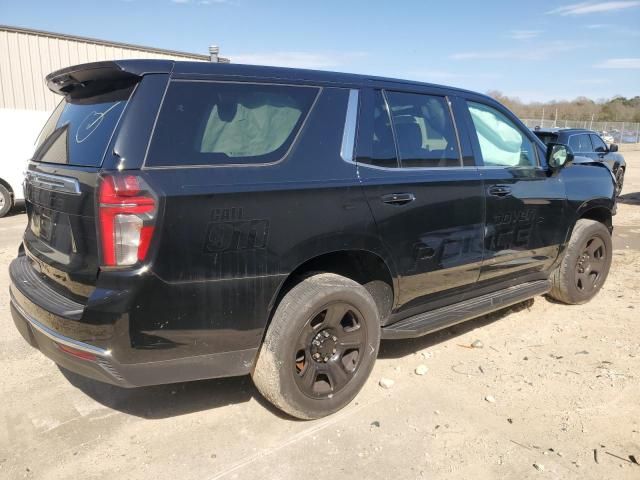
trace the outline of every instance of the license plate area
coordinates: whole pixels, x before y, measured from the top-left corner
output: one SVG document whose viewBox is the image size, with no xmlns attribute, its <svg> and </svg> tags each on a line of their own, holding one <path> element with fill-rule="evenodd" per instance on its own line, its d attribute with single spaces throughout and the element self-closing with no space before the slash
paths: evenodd
<svg viewBox="0 0 640 480">
<path fill-rule="evenodd" d="M 32 232 L 38 237 L 50 243 L 52 240 L 55 223 L 53 218 L 54 216 L 53 212 L 46 212 L 39 207 L 35 207 L 31 216 L 30 227 Z"/>
</svg>

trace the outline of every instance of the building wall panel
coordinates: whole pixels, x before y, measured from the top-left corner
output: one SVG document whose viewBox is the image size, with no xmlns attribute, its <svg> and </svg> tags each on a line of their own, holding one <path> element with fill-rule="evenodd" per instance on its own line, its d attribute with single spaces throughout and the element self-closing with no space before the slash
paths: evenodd
<svg viewBox="0 0 640 480">
<path fill-rule="evenodd" d="M 9 103 L 14 103 L 12 97 L 10 102 L 9 101 L 9 96 L 13 94 L 9 87 L 10 82 L 9 69 L 7 68 L 3 68 L 4 61 L 0 61 L 0 109 L 9 107 Z M 7 32 L 0 30 L 0 59 L 4 59 L 8 62 Z"/>
<path fill-rule="evenodd" d="M 9 63 L 11 79 L 10 88 L 13 88 L 14 96 L 14 104 L 13 108 L 22 108 L 27 109 L 24 90 L 21 80 L 22 77 L 21 70 L 20 54 L 18 40 L 18 35 L 15 33 L 9 33 L 8 38 Z"/>
<path fill-rule="evenodd" d="M 61 98 L 48 90 L 44 81 L 45 76 L 51 72 L 65 67 L 81 63 L 110 60 L 140 58 L 172 59 L 206 61 L 206 56 L 148 48 L 69 36 L 17 28 L 0 26 L 0 109 L 30 110 L 37 111 L 52 111 Z"/>
<path fill-rule="evenodd" d="M 24 35 L 17 35 L 18 49 L 21 76 L 20 78 L 24 94 L 24 99 L 27 109 L 32 110 L 37 110 L 35 104 L 35 98 L 34 91 L 36 83 L 33 79 L 32 63 L 29 52 L 29 37 Z"/>
</svg>

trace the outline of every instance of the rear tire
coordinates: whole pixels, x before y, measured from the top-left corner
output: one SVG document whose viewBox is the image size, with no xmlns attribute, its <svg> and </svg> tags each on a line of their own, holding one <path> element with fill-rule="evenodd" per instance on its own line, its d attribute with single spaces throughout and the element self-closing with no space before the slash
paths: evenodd
<svg viewBox="0 0 640 480">
<path fill-rule="evenodd" d="M 567 304 L 581 304 L 587 302 L 596 295 L 606 280 L 612 260 L 612 248 L 611 235 L 605 224 L 589 219 L 579 219 L 576 224 L 571 236 L 565 255 L 561 263 L 551 276 L 552 288 L 549 294 L 552 298 Z"/>
<path fill-rule="evenodd" d="M 369 376 L 377 356 L 380 338 L 380 322 L 375 302 L 366 289 L 355 281 L 335 274 L 319 273 L 306 278 L 290 290 L 282 299 L 275 312 L 257 359 L 252 375 L 254 383 L 263 396 L 277 407 L 292 416 L 302 419 L 317 419 L 333 413 L 348 405 L 361 389 Z"/>
<path fill-rule="evenodd" d="M 9 190 L 4 186 L 0 184 L 0 218 L 5 216 L 11 209 L 13 205 L 13 199 L 11 194 Z"/>
</svg>

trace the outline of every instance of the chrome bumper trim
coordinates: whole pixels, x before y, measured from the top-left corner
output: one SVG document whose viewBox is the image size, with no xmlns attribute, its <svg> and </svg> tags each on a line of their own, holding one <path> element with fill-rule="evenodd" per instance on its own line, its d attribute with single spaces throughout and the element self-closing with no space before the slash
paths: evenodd
<svg viewBox="0 0 640 480">
<path fill-rule="evenodd" d="M 35 329 L 39 332 L 57 343 L 105 358 L 109 358 L 111 355 L 111 351 L 107 350 L 69 338 L 62 335 L 38 321 L 26 312 L 17 301 L 12 291 L 10 291 L 10 299 L 11 303 L 21 316 Z"/>
</svg>

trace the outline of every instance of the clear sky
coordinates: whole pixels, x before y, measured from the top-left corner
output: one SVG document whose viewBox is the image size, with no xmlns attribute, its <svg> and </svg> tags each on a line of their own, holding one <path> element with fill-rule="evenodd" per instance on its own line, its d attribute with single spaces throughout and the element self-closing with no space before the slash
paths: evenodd
<svg viewBox="0 0 640 480">
<path fill-rule="evenodd" d="M 534 100 L 569 99 L 582 95 L 593 98 L 640 95 L 640 1 L 519 0 L 505 1 L 408 0 L 404 1 L 324 0 L 308 1 L 260 0 L 0 0 L 0 23 L 11 25 L 204 54 L 210 44 L 220 45 L 222 54 L 237 63 L 255 63 L 353 72 L 405 78 L 457 86 L 479 91 L 498 90 L 526 101 Z"/>
</svg>

